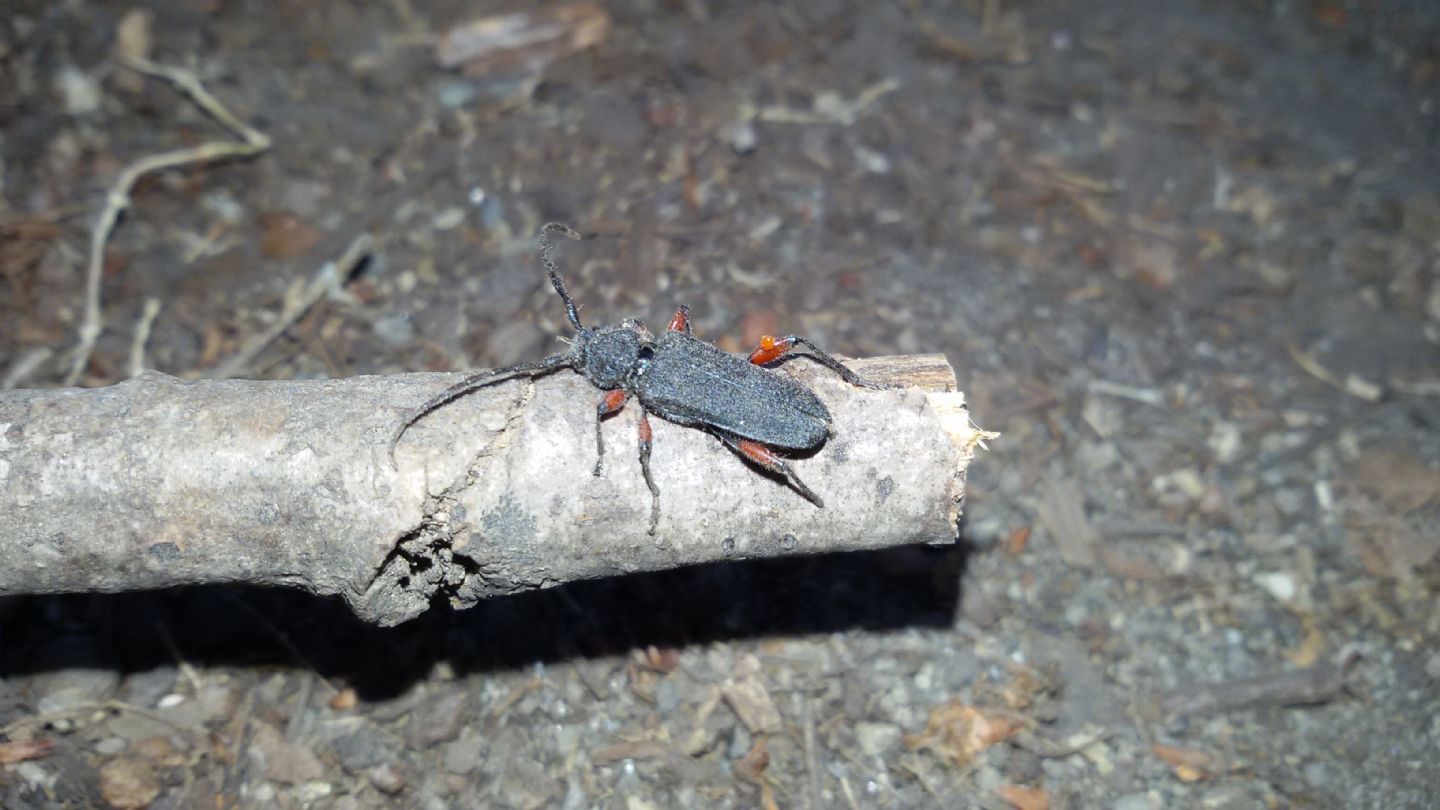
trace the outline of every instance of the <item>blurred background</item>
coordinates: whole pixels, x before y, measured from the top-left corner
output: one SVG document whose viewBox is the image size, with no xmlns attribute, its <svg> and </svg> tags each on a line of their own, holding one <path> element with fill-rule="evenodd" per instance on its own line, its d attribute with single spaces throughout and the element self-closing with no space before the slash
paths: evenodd
<svg viewBox="0 0 1440 810">
<path fill-rule="evenodd" d="M 0 386 L 111 385 L 146 367 L 183 377 L 316 378 L 505 365 L 554 351 L 567 329 L 533 247 L 539 225 L 559 219 L 595 238 L 562 245 L 557 258 L 590 323 L 639 317 L 660 325 L 685 302 L 700 336 L 740 352 L 766 333 L 800 333 L 844 355 L 945 352 L 981 426 L 1004 433 L 970 468 L 968 511 L 957 546 L 724 565 L 570 585 L 379 630 L 359 625 L 339 603 L 238 587 L 0 601 L 0 805 L 138 807 L 1058 807 L 1428 806 L 1440 781 L 1440 213 L 1440 6 L 1423 0 L 730 3 L 710 0 L 592 3 L 3 0 L 0 18 Z M 120 185 L 134 204 L 90 254 L 110 191 L 140 159 L 241 141 L 168 82 L 123 66 L 145 59 L 184 70 L 271 146 L 240 160 L 187 159 Z M 319 271 L 368 234 L 372 255 L 335 281 Z M 99 336 L 81 353 L 91 273 Z"/>
</svg>

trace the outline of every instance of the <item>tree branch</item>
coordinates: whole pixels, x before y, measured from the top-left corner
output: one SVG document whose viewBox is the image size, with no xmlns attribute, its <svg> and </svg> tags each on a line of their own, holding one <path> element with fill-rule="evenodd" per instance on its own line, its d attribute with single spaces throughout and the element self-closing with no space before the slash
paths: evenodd
<svg viewBox="0 0 1440 810">
<path fill-rule="evenodd" d="M 794 461 L 798 473 L 828 504 L 820 510 L 778 481 L 748 467 L 708 434 L 655 419 L 652 467 L 662 495 L 658 535 L 646 536 L 650 502 L 636 455 L 636 405 L 605 422 L 607 456 L 604 476 L 592 477 L 596 390 L 577 375 L 562 373 L 539 381 L 517 380 L 477 391 L 431 414 L 412 428 L 397 451 L 398 471 L 389 465 L 386 442 L 406 411 L 460 377 L 454 374 L 415 374 L 320 381 L 182 381 L 153 371 L 110 388 L 0 391 L 0 594 L 130 590 L 215 582 L 289 585 L 318 594 L 340 594 L 364 619 L 389 626 L 419 615 L 439 596 L 463 607 L 490 596 L 588 578 L 720 560 L 870 548 L 917 542 L 952 543 L 970 456 L 991 435 L 974 428 L 942 355 L 855 360 L 851 366 L 872 380 L 918 387 L 877 392 L 857 389 L 797 358 L 782 367 L 814 388 L 833 411 L 833 435 L 820 450 Z"/>
</svg>

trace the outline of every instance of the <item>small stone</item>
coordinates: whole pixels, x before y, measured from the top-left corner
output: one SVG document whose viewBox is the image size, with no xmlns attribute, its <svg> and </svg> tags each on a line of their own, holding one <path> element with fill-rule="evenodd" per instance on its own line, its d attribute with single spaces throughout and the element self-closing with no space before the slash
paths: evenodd
<svg viewBox="0 0 1440 810">
<path fill-rule="evenodd" d="M 1043 765 L 1039 756 L 1027 750 L 1019 748 L 1015 748 L 1010 751 L 1009 759 L 1005 764 L 1005 773 L 1010 782 L 1020 785 L 1038 784 L 1044 777 Z"/>
<path fill-rule="evenodd" d="M 100 769 L 100 788 L 102 797 L 109 806 L 121 810 L 147 807 L 158 797 L 161 790 L 160 782 L 151 767 L 143 761 L 135 758 L 119 758 L 108 763 Z"/>
<path fill-rule="evenodd" d="M 468 707 L 469 693 L 463 689 L 454 689 L 421 704 L 411 716 L 410 733 L 412 740 L 421 745 L 426 745 L 456 740 L 469 715 Z"/>
<path fill-rule="evenodd" d="M 987 793 L 993 791 L 1004 783 L 1004 778 L 997 769 L 989 765 L 985 765 L 976 772 L 975 778 L 976 784 L 982 791 Z"/>
<path fill-rule="evenodd" d="M 461 207 L 451 207 L 437 213 L 432 220 L 431 227 L 437 231 L 446 231 L 454 229 L 465 222 L 466 213 Z"/>
<path fill-rule="evenodd" d="M 1239 425 L 1233 422 L 1219 422 L 1212 427 L 1211 432 L 1207 440 L 1208 445 L 1220 463 L 1230 463 L 1235 461 L 1239 458 L 1242 448 L 1242 437 Z"/>
<path fill-rule="evenodd" d="M 1291 488 L 1285 488 L 1276 492 L 1274 496 L 1274 503 L 1281 514 L 1290 517 L 1298 515 L 1302 510 L 1305 504 L 1305 498 L 1302 491 Z"/>
<path fill-rule="evenodd" d="M 121 687 L 121 698 L 129 704 L 148 708 L 159 706 L 162 699 L 174 691 L 179 671 L 174 666 L 161 666 L 152 669 L 136 672 L 126 676 Z"/>
<path fill-rule="evenodd" d="M 331 795 L 334 791 L 334 787 L 330 783 L 321 781 L 311 781 L 298 786 L 291 791 L 291 795 L 302 804 L 309 804 Z"/>
<path fill-rule="evenodd" d="M 396 795 L 405 788 L 407 781 L 404 773 L 395 763 L 386 763 L 369 770 L 367 775 L 371 784 L 382 793 L 389 795 Z"/>
<path fill-rule="evenodd" d="M 321 780 L 325 770 L 323 765 L 308 747 L 290 742 L 274 725 L 258 724 L 248 752 L 270 780 L 288 784 L 299 784 Z"/>
<path fill-rule="evenodd" d="M 358 772 L 371 768 L 384 762 L 390 754 L 389 746 L 377 728 L 366 726 L 334 739 L 333 746 L 342 767 L 351 772 Z"/>
<path fill-rule="evenodd" d="M 1203 497 L 1206 491 L 1206 483 L 1202 474 L 1196 468 L 1182 468 L 1171 473 L 1170 480 L 1174 487 L 1193 501 L 1198 501 Z"/>
<path fill-rule="evenodd" d="M 43 676 L 43 695 L 37 702 L 38 711 L 43 714 L 64 714 L 66 710 L 75 705 L 103 702 L 113 696 L 119 681 L 118 674 L 111 670 L 93 669 L 70 669 Z"/>
<path fill-rule="evenodd" d="M 754 151 L 758 142 L 758 136 L 752 120 L 744 119 L 726 128 L 724 136 L 732 148 L 737 154 L 744 155 Z"/>
<path fill-rule="evenodd" d="M 1115 810 L 1152 810 L 1152 807 L 1149 796 L 1145 793 L 1131 793 L 1116 799 L 1112 806 Z"/>
<path fill-rule="evenodd" d="M 1281 602 L 1290 602 L 1296 596 L 1297 586 L 1293 574 L 1286 572 L 1270 572 L 1254 575 L 1253 581 Z"/>
<path fill-rule="evenodd" d="M 449 773 L 460 775 L 468 774 L 475 770 L 485 758 L 486 748 L 483 740 L 468 730 L 461 737 L 446 745 L 444 756 L 444 769 Z"/>
<path fill-rule="evenodd" d="M 115 756 L 121 752 L 127 747 L 128 743 L 124 738 L 117 736 L 113 736 L 100 740 L 95 746 L 95 750 L 98 754 L 108 757 Z"/>
<path fill-rule="evenodd" d="M 478 95 L 478 91 L 472 83 L 465 81 L 448 81 L 441 84 L 436 90 L 436 97 L 441 106 L 448 109 L 454 109 L 468 107 L 474 102 Z"/>
<path fill-rule="evenodd" d="M 679 689 L 673 681 L 667 678 L 660 681 L 655 690 L 656 707 L 663 714 L 668 715 L 672 713 L 681 705 L 681 695 Z"/>
<path fill-rule="evenodd" d="M 384 344 L 390 347 L 399 347 L 408 345 L 415 339 L 415 329 L 409 317 L 402 313 L 392 313 L 376 319 L 371 328 L 374 335 Z"/>
<path fill-rule="evenodd" d="M 134 754 L 154 766 L 159 767 L 176 767 L 185 763 L 187 758 L 174 744 L 168 737 L 156 735 L 136 742 L 134 746 Z"/>
<path fill-rule="evenodd" d="M 62 99 L 66 113 L 77 116 L 91 114 L 101 109 L 102 91 L 97 81 L 88 74 L 73 66 L 67 66 L 60 69 L 55 76 L 54 87 Z"/>
<path fill-rule="evenodd" d="M 869 756 L 882 758 L 899 749 L 902 737 L 902 731 L 898 726 L 888 723 L 862 722 L 856 724 L 855 729 L 856 741 L 862 752 Z"/>
</svg>

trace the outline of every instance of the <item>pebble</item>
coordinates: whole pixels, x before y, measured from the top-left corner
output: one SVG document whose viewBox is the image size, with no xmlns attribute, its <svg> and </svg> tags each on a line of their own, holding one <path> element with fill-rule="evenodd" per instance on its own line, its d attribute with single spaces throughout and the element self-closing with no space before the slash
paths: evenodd
<svg viewBox="0 0 1440 810">
<path fill-rule="evenodd" d="M 1301 512 L 1305 504 L 1305 497 L 1301 491 L 1293 488 L 1285 488 L 1277 491 L 1274 495 L 1274 502 L 1277 508 L 1283 515 L 1293 517 Z"/>
<path fill-rule="evenodd" d="M 743 155 L 751 153 L 755 149 L 758 142 L 758 136 L 752 121 L 748 118 L 737 122 L 726 129 L 724 136 L 734 151 L 738 154 Z"/>
<path fill-rule="evenodd" d="M 395 763 L 387 763 L 371 769 L 367 775 L 371 784 L 382 793 L 389 795 L 398 794 L 406 785 L 405 773 Z"/>
<path fill-rule="evenodd" d="M 456 206 L 447 208 L 435 214 L 431 222 L 432 229 L 438 231 L 446 231 L 451 230 L 463 224 L 466 218 L 466 212 L 461 208 Z"/>
<path fill-rule="evenodd" d="M 393 348 L 408 345 L 415 339 L 415 329 L 408 315 L 401 313 L 394 313 L 377 318 L 372 326 L 372 333 L 385 345 Z"/>
<path fill-rule="evenodd" d="M 302 804 L 309 804 L 331 795 L 334 791 L 334 787 L 330 783 L 318 780 L 305 783 L 296 787 L 291 791 L 291 795 Z"/>
<path fill-rule="evenodd" d="M 100 769 L 100 793 L 109 807 L 127 810 L 131 808 L 140 809 L 148 806 L 160 795 L 161 785 L 158 778 L 148 764 L 141 760 L 132 758 L 119 758 L 108 763 Z"/>
<path fill-rule="evenodd" d="M 334 739 L 333 746 L 341 765 L 348 771 L 357 772 L 368 769 L 380 764 L 387 759 L 390 753 L 389 746 L 376 727 L 366 726 Z"/>
<path fill-rule="evenodd" d="M 1290 602 L 1295 596 L 1297 592 L 1297 586 L 1293 575 L 1288 572 L 1267 572 L 1254 575 L 1253 581 L 1281 602 Z"/>
<path fill-rule="evenodd" d="M 471 729 L 467 729 L 466 733 L 446 746 L 444 756 L 444 768 L 449 773 L 461 775 L 470 773 L 476 769 L 484 758 L 486 747 L 483 740 Z"/>
<path fill-rule="evenodd" d="M 453 689 L 447 694 L 435 695 L 420 704 L 411 716 L 410 733 L 411 739 L 420 745 L 425 745 L 455 740 L 459 735 L 462 727 L 468 722 L 470 713 L 467 709 L 469 693 L 462 689 Z"/>
<path fill-rule="evenodd" d="M 1228 464 L 1235 461 L 1240 457 L 1242 448 L 1242 435 L 1238 424 L 1226 421 L 1214 425 L 1208 438 L 1207 443 L 1219 462 Z"/>
<path fill-rule="evenodd" d="M 100 740 L 95 746 L 95 750 L 99 755 L 110 757 L 118 754 L 124 750 L 128 745 L 128 741 L 121 737 L 117 736 L 113 736 Z"/>
<path fill-rule="evenodd" d="M 869 756 L 884 758 L 889 754 L 899 749 L 902 738 L 902 731 L 898 726 L 888 723 L 862 722 L 855 725 L 856 741 L 862 752 Z"/>
<path fill-rule="evenodd" d="M 479 94 L 473 83 L 462 81 L 448 81 L 439 85 L 435 92 L 437 100 L 442 107 L 449 109 L 465 108 L 471 105 Z"/>
<path fill-rule="evenodd" d="M 66 113 L 73 115 L 85 115 L 99 111 L 103 97 L 101 89 L 97 81 L 87 73 L 73 66 L 65 66 L 56 73 L 54 85 L 56 90 L 62 98 Z"/>
<path fill-rule="evenodd" d="M 678 708 L 681 702 L 681 697 L 678 687 L 669 679 L 663 679 L 657 686 L 655 693 L 656 706 L 662 714 L 670 714 Z"/>
<path fill-rule="evenodd" d="M 1112 806 L 1113 810 L 1152 810 L 1152 804 L 1149 796 L 1145 793 L 1131 793 L 1116 799 Z"/>
<path fill-rule="evenodd" d="M 325 767 L 308 747 L 286 739 L 280 730 L 269 724 L 257 723 L 248 753 L 263 770 L 269 780 L 289 784 L 301 784 L 318 780 L 325 775 Z"/>
<path fill-rule="evenodd" d="M 119 682 L 119 675 L 112 670 L 90 669 L 68 669 L 49 674 L 43 680 L 43 694 L 37 702 L 37 709 L 42 714 L 62 714 L 72 706 L 105 701 L 113 695 Z"/>
</svg>

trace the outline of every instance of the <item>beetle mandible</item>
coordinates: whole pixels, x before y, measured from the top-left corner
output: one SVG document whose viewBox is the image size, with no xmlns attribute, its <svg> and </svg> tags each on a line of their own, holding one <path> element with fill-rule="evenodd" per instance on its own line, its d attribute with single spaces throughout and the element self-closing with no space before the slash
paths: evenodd
<svg viewBox="0 0 1440 810">
<path fill-rule="evenodd" d="M 777 450 L 812 450 L 828 437 L 832 415 L 809 388 L 784 375 L 763 367 L 802 346 L 808 351 L 795 353 L 823 364 L 853 386 L 874 389 L 885 388 L 863 378 L 805 338 L 794 335 L 777 338 L 767 335 L 748 357 L 728 353 L 692 336 L 688 306 L 680 306 L 663 334 L 657 338 L 638 319 L 628 319 L 613 327 L 585 327 L 552 258 L 550 234 L 557 233 L 576 240 L 583 237 L 566 225 L 551 222 L 542 228 L 538 248 L 550 281 L 565 305 L 568 321 L 576 331 L 568 352 L 553 354 L 541 360 L 476 373 L 451 386 L 414 409 L 392 435 L 389 450 L 392 465 L 396 446 L 410 426 L 431 412 L 476 389 L 522 375 L 534 378 L 565 369 L 575 370 L 604 392 L 598 404 L 596 428 L 597 460 L 592 474 L 600 476 L 604 459 L 602 419 L 621 410 L 632 396 L 640 402 L 639 456 L 643 477 L 652 497 L 649 534 L 654 536 L 659 520 L 659 493 L 650 469 L 652 431 L 648 417 L 651 412 L 671 422 L 709 431 L 743 458 L 784 479 L 802 496 L 823 509 L 823 500 L 800 480 Z"/>
</svg>

